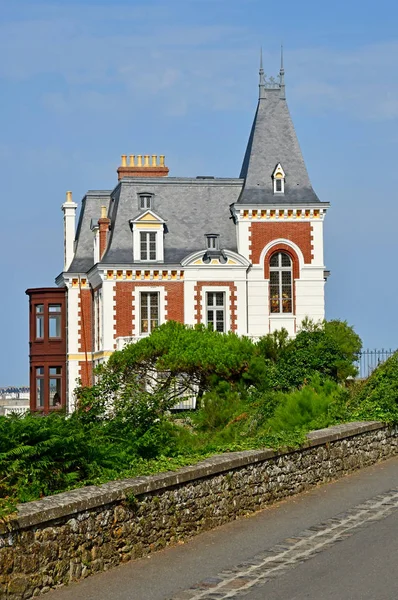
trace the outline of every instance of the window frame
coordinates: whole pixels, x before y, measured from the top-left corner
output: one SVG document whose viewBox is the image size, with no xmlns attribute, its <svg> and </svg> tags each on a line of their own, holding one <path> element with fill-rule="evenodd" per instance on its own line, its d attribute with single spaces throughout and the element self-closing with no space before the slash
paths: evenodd
<svg viewBox="0 0 398 600">
<path fill-rule="evenodd" d="M 62 337 L 62 303 L 55 303 L 49 302 L 47 309 L 48 331 L 48 340 L 60 340 Z M 55 320 L 56 326 L 56 330 L 59 329 L 59 335 L 51 335 L 51 321 Z M 58 307 L 58 310 L 51 310 L 52 307 Z"/>
<path fill-rule="evenodd" d="M 223 290 L 207 290 L 205 293 L 205 298 L 206 324 L 208 328 L 211 324 L 214 331 L 221 333 L 227 333 L 226 320 L 226 292 Z M 220 321 L 217 317 L 217 312 L 222 312 L 223 316 L 222 321 L 222 330 L 218 329 L 217 325 Z M 221 295 L 223 301 L 222 305 L 217 305 L 217 295 Z M 211 323 L 209 320 L 209 311 L 214 315 Z M 213 299 L 214 303 L 209 304 L 209 299 L 210 295 Z M 214 322 L 216 326 L 214 328 Z"/>
<path fill-rule="evenodd" d="M 38 304 L 34 304 L 35 314 L 34 324 L 35 330 L 35 340 L 40 340 L 40 341 L 44 340 L 45 336 L 44 328 L 45 320 L 45 308 L 44 303 L 36 303 Z M 38 323 L 40 323 L 40 325 L 41 335 L 38 335 Z M 37 307 L 41 307 L 42 309 L 40 312 Z"/>
<path fill-rule="evenodd" d="M 269 312 L 271 316 L 280 315 L 294 315 L 294 288 L 293 265 L 293 258 L 289 253 L 283 250 L 276 250 L 269 258 Z M 290 283 L 283 282 L 283 273 L 290 273 Z M 282 256 L 287 256 L 290 262 L 289 266 L 283 265 L 282 262 Z M 272 283 L 272 276 L 273 272 L 278 274 L 278 283 Z M 278 266 L 271 265 L 272 259 L 277 256 L 278 258 Z M 290 295 L 284 297 L 285 292 L 284 290 L 288 285 L 290 288 Z M 273 296 L 273 289 L 277 286 L 278 288 L 277 294 Z M 285 305 L 291 309 L 289 310 L 284 310 Z M 278 311 L 272 308 L 277 305 Z"/>
<path fill-rule="evenodd" d="M 139 209 L 142 210 L 153 210 L 153 194 L 144 192 L 138 194 L 138 199 Z M 142 205 L 145 204 L 145 206 Z"/>
<path fill-rule="evenodd" d="M 139 239 L 140 257 L 140 261 L 145 262 L 153 262 L 157 261 L 158 253 L 158 236 L 157 231 L 149 230 L 139 230 Z M 151 244 L 154 244 L 154 248 L 155 249 L 151 248 Z M 151 259 L 151 253 L 154 253 L 154 255 Z M 145 258 L 143 255 L 143 250 L 145 253 Z M 143 244 L 145 245 L 145 248 L 143 249 Z M 147 239 L 143 240 L 144 236 Z M 153 239 L 150 237 L 153 236 Z"/>
<path fill-rule="evenodd" d="M 274 184 L 274 194 L 284 194 L 284 177 L 277 177 L 275 176 L 273 180 Z M 280 184 L 281 189 L 278 190 L 277 187 L 279 182 Z"/>
<path fill-rule="evenodd" d="M 160 290 L 154 289 L 139 290 L 139 336 L 145 336 L 150 335 L 156 327 L 160 325 L 162 321 L 161 316 L 161 297 Z M 157 299 L 157 324 L 154 326 L 152 326 L 151 310 L 152 306 L 150 298 L 154 296 L 156 295 Z M 147 310 L 147 329 L 145 332 L 143 329 L 143 297 L 146 296 L 149 301 L 147 307 L 145 307 Z"/>
<path fill-rule="evenodd" d="M 35 410 L 45 410 L 45 402 L 46 398 L 45 387 L 45 366 L 35 365 L 34 370 L 35 368 Z M 42 400 L 42 404 L 39 404 L 38 401 L 39 395 Z M 42 373 L 38 373 L 39 370 L 42 370 Z M 40 392 L 38 395 L 39 386 L 40 388 Z M 40 387 L 38 384 L 40 381 Z"/>
</svg>

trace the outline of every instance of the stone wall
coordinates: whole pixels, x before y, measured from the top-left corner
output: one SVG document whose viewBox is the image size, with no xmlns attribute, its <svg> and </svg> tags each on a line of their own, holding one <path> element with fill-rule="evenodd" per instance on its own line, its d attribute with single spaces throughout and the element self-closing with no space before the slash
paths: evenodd
<svg viewBox="0 0 398 600">
<path fill-rule="evenodd" d="M 0 525 L 0 598 L 10 600 L 26 599 L 67 583 L 144 555 L 268 505 L 280 499 L 300 492 L 391 456 L 398 454 L 398 428 L 387 428 L 377 421 L 342 425 L 310 433 L 306 444 L 297 451 L 275 452 L 270 450 L 238 452 L 212 457 L 194 466 L 183 468 L 177 472 L 113 482 L 96 487 L 92 486 L 21 505 L 17 516 L 5 525 Z"/>
</svg>

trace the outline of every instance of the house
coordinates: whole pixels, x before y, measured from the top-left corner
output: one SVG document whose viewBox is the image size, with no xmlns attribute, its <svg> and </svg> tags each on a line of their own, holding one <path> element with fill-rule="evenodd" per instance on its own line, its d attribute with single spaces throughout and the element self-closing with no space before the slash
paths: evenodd
<svg viewBox="0 0 398 600">
<path fill-rule="evenodd" d="M 73 411 L 76 380 L 80 379 L 84 385 L 90 385 L 94 366 L 131 341 L 147 335 L 160 323 L 173 319 L 191 325 L 203 322 L 221 332 L 232 331 L 255 338 L 284 327 L 293 337 L 304 317 L 323 320 L 325 272 L 323 252 L 323 220 L 329 204 L 320 201 L 312 187 L 289 112 L 285 95 L 284 70 L 282 61 L 278 80 L 266 78 L 260 64 L 259 99 L 240 174 L 238 178 L 195 177 L 170 177 L 163 155 L 123 155 L 118 170 L 118 182 L 113 190 L 89 191 L 83 199 L 76 231 L 75 220 L 77 205 L 68 191 L 62 208 L 64 215 L 64 269 L 56 279 L 57 288 L 40 288 L 27 290 L 30 300 L 30 363 L 31 409 L 47 412 L 60 406 Z"/>
</svg>

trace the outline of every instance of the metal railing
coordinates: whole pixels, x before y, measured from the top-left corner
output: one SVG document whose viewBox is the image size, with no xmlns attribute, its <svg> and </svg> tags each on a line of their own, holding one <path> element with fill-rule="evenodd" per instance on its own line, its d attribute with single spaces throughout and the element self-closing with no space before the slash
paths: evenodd
<svg viewBox="0 0 398 600">
<path fill-rule="evenodd" d="M 361 379 L 365 379 L 370 376 L 375 369 L 393 355 L 397 351 L 392 349 L 367 349 L 360 352 L 359 358 L 356 365 L 358 369 L 358 373 L 357 378 Z"/>
</svg>

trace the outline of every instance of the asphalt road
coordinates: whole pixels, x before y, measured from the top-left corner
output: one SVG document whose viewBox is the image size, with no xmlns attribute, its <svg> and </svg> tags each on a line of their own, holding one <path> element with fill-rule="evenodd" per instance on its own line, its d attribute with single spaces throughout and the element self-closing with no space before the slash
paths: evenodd
<svg viewBox="0 0 398 600">
<path fill-rule="evenodd" d="M 253 600 L 398 600 L 398 458 L 394 458 L 280 503 L 260 512 L 198 536 L 188 542 L 94 576 L 46 595 L 47 600 L 203 600 L 230 598 Z"/>
</svg>

